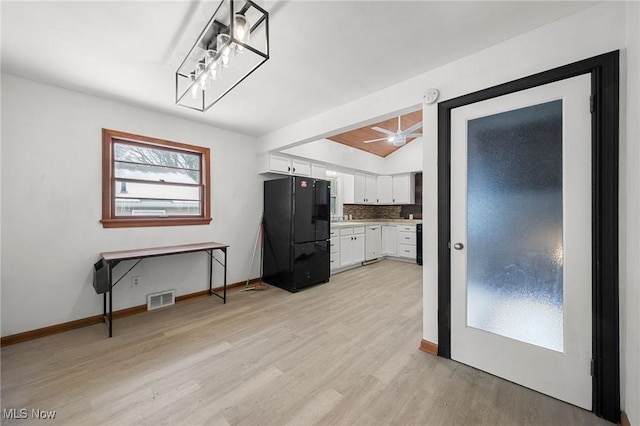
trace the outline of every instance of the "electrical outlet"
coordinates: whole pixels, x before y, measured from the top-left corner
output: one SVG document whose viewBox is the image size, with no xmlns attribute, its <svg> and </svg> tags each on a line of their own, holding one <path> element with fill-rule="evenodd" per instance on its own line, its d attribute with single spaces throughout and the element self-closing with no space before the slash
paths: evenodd
<svg viewBox="0 0 640 426">
<path fill-rule="evenodd" d="M 132 289 L 133 288 L 139 287 L 142 281 L 141 280 L 141 276 L 133 276 L 131 280 Z"/>
</svg>

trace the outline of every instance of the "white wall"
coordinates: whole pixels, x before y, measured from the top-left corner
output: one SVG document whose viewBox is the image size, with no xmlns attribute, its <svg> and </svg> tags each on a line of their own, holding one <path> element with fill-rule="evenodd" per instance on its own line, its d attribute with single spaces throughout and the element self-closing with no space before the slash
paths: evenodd
<svg viewBox="0 0 640 426">
<path fill-rule="evenodd" d="M 92 286 L 92 264 L 98 260 L 99 252 L 198 242 L 213 240 L 229 244 L 229 283 L 246 280 L 262 205 L 262 179 L 258 176 L 253 138 L 209 126 L 7 75 L 2 73 L 2 265 L 2 336 L 96 315 L 102 313 L 102 297 L 97 295 Z M 101 217 L 101 128 L 106 128 L 211 148 L 212 221 L 210 225 L 119 229 L 103 229 L 99 221 Z M 132 273 L 143 277 L 141 288 L 132 290 L 129 277 L 121 282 L 114 293 L 114 309 L 120 309 L 146 303 L 145 294 L 175 288 L 178 295 L 204 290 L 207 284 L 205 252 L 144 260 Z M 116 275 L 123 272 L 127 264 L 120 264 L 116 269 Z M 220 268 L 216 268 L 216 284 L 221 283 Z M 258 276 L 258 268 L 254 267 L 252 276 Z"/>
<path fill-rule="evenodd" d="M 626 21 L 627 50 L 622 52 L 623 62 L 626 57 L 627 67 L 621 66 L 621 80 L 625 78 L 627 90 L 621 90 L 621 115 L 626 116 L 626 129 L 625 120 L 621 120 L 621 136 L 626 142 L 621 144 L 620 159 L 620 238 L 621 248 L 620 252 L 621 264 L 620 279 L 621 367 L 621 391 L 623 406 L 632 425 L 640 425 L 640 359 L 640 311 L 638 307 L 640 300 L 640 269 L 637 264 L 640 257 L 640 183 L 640 126 L 638 120 L 640 112 L 640 2 L 627 2 Z"/>
<path fill-rule="evenodd" d="M 427 88 L 436 86 L 440 91 L 442 101 L 519 78 L 618 49 L 624 50 L 621 67 L 626 68 L 625 56 L 629 61 L 626 80 L 621 81 L 621 94 L 630 88 L 629 104 L 621 116 L 621 129 L 625 130 L 621 138 L 621 150 L 627 165 L 620 177 L 623 184 L 621 198 L 626 200 L 621 232 L 624 228 L 629 236 L 621 243 L 621 255 L 628 259 L 621 269 L 621 291 L 627 298 L 620 301 L 624 305 L 621 331 L 624 345 L 622 354 L 624 382 L 622 405 L 629 415 L 632 424 L 640 424 L 638 388 L 640 380 L 638 365 L 638 344 L 640 337 L 637 311 L 640 267 L 637 261 L 640 257 L 637 242 L 640 238 L 640 227 L 638 223 L 640 196 L 637 183 L 640 179 L 638 172 L 638 134 L 639 118 L 637 89 L 640 76 L 638 65 L 638 6 L 636 2 L 603 2 L 583 11 L 423 74 L 401 83 L 259 138 L 262 151 L 273 150 L 293 143 L 304 142 L 349 126 L 349 122 L 362 122 L 389 112 L 410 108 L 420 102 Z M 423 105 L 424 128 L 423 145 L 423 236 L 424 240 L 423 339 L 437 343 L 437 203 L 437 105 Z"/>
<path fill-rule="evenodd" d="M 281 150 L 283 153 L 302 157 L 342 168 L 359 170 L 371 173 L 383 175 L 422 171 L 422 138 L 418 138 L 384 158 L 373 154 L 325 139 L 305 143 Z"/>
</svg>

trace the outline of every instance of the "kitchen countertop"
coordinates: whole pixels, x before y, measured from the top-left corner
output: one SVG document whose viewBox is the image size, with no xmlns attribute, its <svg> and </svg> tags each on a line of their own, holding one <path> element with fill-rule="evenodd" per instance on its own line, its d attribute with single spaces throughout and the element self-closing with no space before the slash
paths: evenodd
<svg viewBox="0 0 640 426">
<path fill-rule="evenodd" d="M 353 226 L 382 225 L 414 225 L 419 223 L 423 223 L 421 219 L 360 219 L 356 220 L 352 220 L 336 222 L 331 222 L 331 228 L 339 228 Z"/>
</svg>

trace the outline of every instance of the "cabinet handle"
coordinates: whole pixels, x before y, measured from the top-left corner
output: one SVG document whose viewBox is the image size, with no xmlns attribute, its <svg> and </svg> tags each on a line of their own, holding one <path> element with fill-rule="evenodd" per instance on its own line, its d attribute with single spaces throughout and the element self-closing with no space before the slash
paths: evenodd
<svg viewBox="0 0 640 426">
<path fill-rule="evenodd" d="M 397 200 L 393 199 L 392 198 L 392 202 L 395 202 Z"/>
<path fill-rule="evenodd" d="M 291 171 L 291 167 L 289 166 L 287 169 L 287 171 Z"/>
<path fill-rule="evenodd" d="M 293 169 L 293 172 L 295 172 L 295 166 Z"/>
</svg>

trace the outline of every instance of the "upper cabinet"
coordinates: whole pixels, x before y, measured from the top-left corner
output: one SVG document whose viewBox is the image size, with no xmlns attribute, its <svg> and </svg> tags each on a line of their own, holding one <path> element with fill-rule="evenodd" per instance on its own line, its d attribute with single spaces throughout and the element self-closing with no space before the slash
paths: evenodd
<svg viewBox="0 0 640 426">
<path fill-rule="evenodd" d="M 355 172 L 354 183 L 354 202 L 357 204 L 376 204 L 377 200 L 377 179 L 375 175 L 368 174 L 360 172 Z"/>
<path fill-rule="evenodd" d="M 377 176 L 361 172 L 355 172 L 354 187 L 354 204 L 378 204 L 382 205 L 403 204 L 413 204 L 415 200 L 415 189 L 414 174 L 410 173 L 390 176 Z"/>
<path fill-rule="evenodd" d="M 292 174 L 300 176 L 311 176 L 311 165 L 309 161 L 307 161 L 296 159 L 291 159 L 292 169 Z"/>
<path fill-rule="evenodd" d="M 377 203 L 382 204 L 393 204 L 393 180 L 392 176 L 377 176 Z"/>
<path fill-rule="evenodd" d="M 313 178 L 320 179 L 326 179 L 327 177 L 326 170 L 326 166 L 322 164 L 311 163 L 311 175 Z"/>
<path fill-rule="evenodd" d="M 284 173 L 288 174 L 291 173 L 292 167 L 290 158 L 273 154 L 269 154 L 267 157 L 268 164 L 267 171 L 278 173 Z"/>
<path fill-rule="evenodd" d="M 375 175 L 367 174 L 365 176 L 365 203 L 370 204 L 377 204 L 377 178 Z"/>
<path fill-rule="evenodd" d="M 267 154 L 264 158 L 262 169 L 262 173 L 274 173 L 301 176 L 309 176 L 321 179 L 326 179 L 326 166 L 322 164 L 312 163 L 310 161 L 279 154 Z"/>
<path fill-rule="evenodd" d="M 392 190 L 393 198 L 392 200 L 393 204 L 415 204 L 415 182 L 414 175 L 410 173 L 406 174 L 396 175 L 392 176 Z"/>
</svg>

